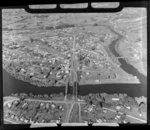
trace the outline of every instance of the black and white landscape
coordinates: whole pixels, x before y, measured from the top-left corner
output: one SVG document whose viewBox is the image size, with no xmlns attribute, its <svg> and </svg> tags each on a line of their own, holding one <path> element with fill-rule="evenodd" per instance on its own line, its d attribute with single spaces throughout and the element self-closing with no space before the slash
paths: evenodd
<svg viewBox="0 0 150 130">
<path fill-rule="evenodd" d="M 147 26 L 147 19 L 146 10 L 143 8 L 124 8 L 121 12 L 113 13 L 73 13 L 31 14 L 22 9 L 2 9 L 2 31 L 3 73 L 4 107 L 5 112 L 4 116 L 6 122 L 17 123 L 100 123 L 145 123 L 147 111 L 146 109 L 147 103 L 146 99 L 147 81 L 147 36 L 146 32 Z M 89 92 L 85 94 L 82 93 L 85 86 Z M 90 90 L 92 86 L 94 90 Z"/>
</svg>

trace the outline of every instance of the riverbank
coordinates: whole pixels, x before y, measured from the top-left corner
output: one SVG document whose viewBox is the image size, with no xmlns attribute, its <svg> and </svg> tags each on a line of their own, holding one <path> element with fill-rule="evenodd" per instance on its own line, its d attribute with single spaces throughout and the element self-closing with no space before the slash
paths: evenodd
<svg viewBox="0 0 150 130">
<path fill-rule="evenodd" d="M 147 96 L 147 85 L 143 84 L 100 84 L 94 85 L 79 85 L 78 88 L 78 95 L 86 95 L 90 93 L 100 93 L 104 92 L 109 93 L 125 93 L 129 95 L 130 96 L 134 97 Z M 3 96 L 9 96 L 13 93 L 32 93 L 37 95 L 40 94 L 53 94 L 65 93 L 65 87 L 37 87 L 26 82 L 21 81 L 16 79 L 8 74 L 4 69 L 3 71 Z M 72 93 L 72 87 L 69 87 L 68 93 Z"/>
<path fill-rule="evenodd" d="M 126 62 L 127 58 L 127 57 L 124 58 L 121 54 L 120 50 L 119 49 L 119 43 L 120 45 L 122 41 L 123 43 L 123 38 L 124 38 L 123 36 L 119 36 L 119 38 L 115 40 L 110 44 L 109 43 L 109 47 L 108 45 L 109 49 L 113 55 L 117 58 L 119 58 L 116 60 L 118 60 L 120 64 L 120 68 L 121 68 L 126 72 L 129 74 L 134 76 L 138 78 L 141 84 L 142 84 L 146 85 L 147 83 L 147 78 L 144 74 L 140 73 L 138 69 L 137 69 L 127 61 Z"/>
<path fill-rule="evenodd" d="M 8 70 L 11 69 L 6 67 L 3 69 L 12 76 L 18 80 L 29 83 L 35 86 L 40 87 L 52 87 L 51 84 L 46 82 L 46 80 L 40 81 L 42 79 L 38 78 L 34 78 L 37 80 L 33 80 L 33 78 L 31 78 L 28 76 L 26 76 L 22 74 L 17 73 L 13 71 Z M 66 85 L 65 82 L 60 82 L 62 83 L 59 82 L 58 84 L 53 87 L 62 87 Z"/>
<path fill-rule="evenodd" d="M 20 80 L 16 79 L 4 70 L 3 71 L 3 96 L 8 96 L 12 94 L 13 93 L 26 93 L 41 94 L 50 94 L 54 93 L 59 94 L 60 92 L 65 93 L 65 87 L 38 87 L 31 84 L 27 82 L 24 82 Z"/>
</svg>

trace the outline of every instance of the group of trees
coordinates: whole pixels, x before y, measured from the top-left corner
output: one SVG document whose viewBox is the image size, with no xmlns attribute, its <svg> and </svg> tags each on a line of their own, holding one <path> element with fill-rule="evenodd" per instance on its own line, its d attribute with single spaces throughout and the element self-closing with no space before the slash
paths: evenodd
<svg viewBox="0 0 150 130">
<path fill-rule="evenodd" d="M 21 94 L 17 93 L 13 93 L 10 95 L 17 97 L 19 97 L 21 99 L 32 98 L 44 100 L 49 100 L 54 99 L 55 101 L 55 97 L 57 100 L 57 97 L 62 97 L 60 98 L 64 97 L 64 93 L 60 92 L 62 93 L 57 94 L 53 94 L 47 95 L 49 94 L 42 94 L 44 95 L 40 94 L 36 94 L 38 95 L 31 93 L 19 93 Z"/>
<path fill-rule="evenodd" d="M 116 95 L 118 94 L 110 95 L 109 95 L 105 93 L 100 94 L 99 93 L 95 94 L 90 94 L 86 96 L 82 97 L 85 100 L 87 104 L 84 105 L 82 109 L 83 110 L 87 109 L 88 108 L 92 106 L 90 105 L 97 105 L 91 108 L 94 109 L 88 112 L 81 111 L 84 120 L 85 120 L 89 122 L 95 123 L 97 121 L 95 120 L 100 118 L 101 121 L 112 122 L 124 123 L 125 118 L 126 120 L 126 115 L 129 111 L 129 114 L 134 114 L 132 115 L 137 116 L 139 114 L 140 110 L 146 112 L 146 105 L 142 102 L 141 101 L 139 107 L 138 104 L 135 99 L 135 98 L 130 97 L 126 95 L 122 94 Z M 112 113 L 108 111 L 107 113 L 103 113 L 103 111 L 102 107 L 104 107 L 108 108 L 112 106 L 114 106 L 121 105 L 122 103 L 122 106 L 129 106 L 131 107 L 130 111 L 126 109 L 123 114 L 119 114 L 118 112 L 114 113 Z M 118 98 L 121 100 L 115 101 L 110 100 L 113 98 Z M 117 115 L 120 115 L 120 118 L 116 119 L 115 119 Z M 107 101 L 108 99 L 109 101 L 109 102 Z M 131 109 L 134 108 L 133 110 Z M 139 108 L 139 112 L 138 110 Z M 138 109 L 135 109 L 136 108 Z"/>
<path fill-rule="evenodd" d="M 19 63 L 11 62 L 7 67 L 8 71 L 10 72 L 8 73 L 14 74 L 14 76 L 18 79 L 29 82 L 32 84 L 39 86 L 47 86 L 47 84 L 50 86 L 55 86 L 58 81 L 59 83 L 59 80 L 65 80 L 65 76 L 64 78 L 65 74 L 66 76 L 65 72 L 62 72 L 61 71 L 59 79 L 57 76 L 56 78 L 56 74 L 61 68 L 61 63 L 62 65 L 61 61 L 55 60 L 55 62 L 54 64 L 50 63 L 46 64 L 47 63 L 43 63 L 42 62 L 42 66 L 40 66 L 41 63 L 39 61 L 35 61 L 29 62 L 31 61 L 23 62 L 24 63 L 20 62 Z M 31 76 L 30 74 L 31 72 L 34 73 L 35 74 Z M 32 72 L 30 69 L 32 67 L 34 67 L 34 71 L 32 68 Z M 24 71 L 22 71 L 21 70 L 22 69 L 24 69 Z M 44 75 L 46 75 L 45 77 L 44 79 Z M 20 70 L 21 71 L 21 72 L 20 74 Z M 34 65 L 36 66 L 33 66 Z"/>
<path fill-rule="evenodd" d="M 22 119 L 21 118 L 34 121 L 35 122 L 42 122 L 42 120 L 45 122 L 50 123 L 51 120 L 57 120 L 62 118 L 63 114 L 62 112 L 63 112 L 62 108 L 64 108 L 64 105 L 62 104 L 57 104 L 46 102 L 48 103 L 42 102 L 44 103 L 32 101 L 21 100 L 16 101 L 12 102 L 12 104 L 11 108 L 8 109 L 13 112 L 16 117 L 18 117 L 18 119 Z M 23 94 L 25 93 L 21 94 L 23 96 L 27 96 L 27 94 Z M 55 106 L 55 108 L 50 105 L 54 104 Z M 33 96 L 33 95 L 31 92 L 29 95 Z M 16 95 L 17 97 L 17 94 L 13 94 Z M 47 95 L 44 96 L 47 97 Z M 61 93 L 60 95 L 62 95 Z"/>
<path fill-rule="evenodd" d="M 6 47 L 8 47 L 6 48 L 13 50 L 11 49 L 15 49 L 19 48 L 19 44 L 16 42 L 11 42 L 11 43 L 5 46 Z"/>
<path fill-rule="evenodd" d="M 63 23 L 60 23 L 60 24 L 54 27 L 57 29 L 62 29 L 74 27 L 76 26 L 72 24 Z"/>
<path fill-rule="evenodd" d="M 145 111 L 146 113 L 146 103 L 144 102 L 145 100 L 144 101 L 145 97 L 144 99 L 143 97 L 143 102 L 141 98 L 139 100 L 141 99 L 141 101 L 139 101 L 139 104 L 135 99 L 135 98 L 122 94 L 118 94 L 120 95 L 116 94 L 111 95 L 109 94 L 102 94 L 96 93 L 98 94 L 90 94 L 86 96 L 80 98 L 84 99 L 87 104 L 99 106 L 101 107 L 106 106 L 110 106 L 119 105 L 126 106 L 130 106 L 132 110 L 132 107 L 137 108 L 142 111 Z M 112 98 L 116 98 L 115 97 L 120 99 L 117 101 L 112 101 Z"/>
</svg>

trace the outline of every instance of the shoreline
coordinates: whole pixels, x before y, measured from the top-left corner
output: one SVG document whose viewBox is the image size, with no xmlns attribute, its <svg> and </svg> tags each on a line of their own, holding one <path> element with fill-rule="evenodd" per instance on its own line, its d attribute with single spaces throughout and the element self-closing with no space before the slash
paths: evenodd
<svg viewBox="0 0 150 130">
<path fill-rule="evenodd" d="M 111 93 L 126 93 L 130 95 L 131 96 L 138 96 L 136 97 L 143 96 L 147 96 L 147 86 L 144 84 L 123 84 L 123 83 L 118 84 L 114 83 L 116 84 L 102 84 L 80 85 L 80 84 L 78 85 L 79 95 L 85 95 L 89 93 L 98 93 L 102 92 Z M 3 81 L 3 86 L 5 86 L 3 89 L 3 95 L 6 96 L 10 95 L 12 93 L 29 93 L 31 92 L 35 94 L 47 94 L 58 93 L 62 92 L 65 93 L 65 86 L 61 87 L 37 87 L 27 82 L 24 82 L 20 80 L 18 80 L 11 76 L 5 71 L 3 71 L 3 76 L 7 78 L 4 78 Z M 71 91 L 73 87 L 71 86 L 69 86 L 69 89 L 71 89 L 67 91 L 71 93 Z"/>
</svg>

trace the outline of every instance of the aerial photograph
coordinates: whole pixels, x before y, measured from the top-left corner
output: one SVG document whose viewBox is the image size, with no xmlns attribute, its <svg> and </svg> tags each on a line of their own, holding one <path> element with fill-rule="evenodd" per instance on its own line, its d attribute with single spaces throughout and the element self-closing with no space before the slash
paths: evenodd
<svg viewBox="0 0 150 130">
<path fill-rule="evenodd" d="M 119 12 L 107 13 L 30 13 L 23 9 L 2 9 L 2 38 L 3 92 L 3 112 L 4 124 L 66 124 L 92 124 L 92 125 L 109 123 L 124 124 L 142 124 L 147 123 L 147 17 L 146 8 L 135 8 L 125 8 Z"/>
</svg>

